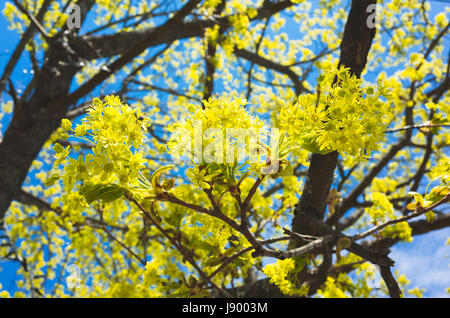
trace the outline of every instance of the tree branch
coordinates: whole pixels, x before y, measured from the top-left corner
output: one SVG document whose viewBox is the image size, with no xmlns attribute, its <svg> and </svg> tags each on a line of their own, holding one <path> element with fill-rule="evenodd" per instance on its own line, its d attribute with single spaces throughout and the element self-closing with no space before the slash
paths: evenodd
<svg viewBox="0 0 450 318">
<path fill-rule="evenodd" d="M 11 74 L 25 47 L 28 42 L 34 35 L 36 31 L 36 26 L 32 22 L 27 28 L 23 34 L 20 40 L 6 66 L 0 79 L 0 98 L 8 79 Z M 42 22 L 44 15 L 48 8 L 52 0 L 45 0 L 42 5 L 36 17 L 36 21 Z"/>
<path fill-rule="evenodd" d="M 354 241 L 363 239 L 377 232 L 390 225 L 396 224 L 402 222 L 407 221 L 411 219 L 422 215 L 432 210 L 436 207 L 442 204 L 450 201 L 450 194 L 447 194 L 446 196 L 437 202 L 425 208 L 421 208 L 412 213 L 405 216 L 397 219 L 393 219 L 372 228 L 363 233 L 357 234 L 351 237 Z"/>
</svg>

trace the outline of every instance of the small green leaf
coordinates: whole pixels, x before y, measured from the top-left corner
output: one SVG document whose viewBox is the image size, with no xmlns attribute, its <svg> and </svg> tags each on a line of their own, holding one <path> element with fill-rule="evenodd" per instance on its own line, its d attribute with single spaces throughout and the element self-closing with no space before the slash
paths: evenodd
<svg viewBox="0 0 450 318">
<path fill-rule="evenodd" d="M 69 134 L 67 133 L 60 133 L 59 135 L 60 139 L 61 139 L 65 140 L 69 138 Z"/>
<path fill-rule="evenodd" d="M 141 171 L 138 171 L 138 181 L 143 188 L 146 189 L 151 190 L 153 189 L 151 183 L 147 179 L 142 173 Z"/>
<path fill-rule="evenodd" d="M 53 149 L 56 153 L 60 153 L 64 151 L 64 147 L 60 144 L 59 143 L 55 143 L 55 146 L 54 144 Z"/>
<path fill-rule="evenodd" d="M 158 193 L 158 192 L 162 192 L 162 188 L 160 184 L 160 178 L 161 174 L 170 170 L 174 168 L 174 166 L 172 165 L 169 165 L 158 168 L 152 175 L 151 178 L 151 183 L 155 192 Z"/>
<path fill-rule="evenodd" d="M 425 197 L 426 201 L 437 202 L 444 198 L 444 197 L 450 193 L 450 187 L 445 185 L 441 185 L 434 187 Z"/>
<path fill-rule="evenodd" d="M 49 179 L 45 181 L 44 186 L 49 187 L 55 184 L 56 181 L 60 179 L 60 176 L 57 174 L 52 174 L 50 178 Z"/>
<path fill-rule="evenodd" d="M 279 177 L 284 177 L 293 175 L 293 168 L 290 162 L 286 159 L 280 159 L 279 162 L 279 166 L 278 171 L 274 174 L 270 176 L 271 178 L 275 179 Z"/>
<path fill-rule="evenodd" d="M 302 271 L 305 265 L 307 265 L 309 260 L 309 255 L 307 254 L 303 254 L 305 255 L 301 255 L 294 257 L 294 261 L 295 265 L 294 272 L 296 274 Z"/>
<path fill-rule="evenodd" d="M 233 246 L 229 248 L 224 252 L 224 256 L 229 257 L 233 255 L 237 250 L 237 247 Z"/>
<path fill-rule="evenodd" d="M 429 211 L 425 213 L 426 218 L 428 223 L 430 223 L 434 221 L 435 217 L 436 217 L 434 212 L 430 211 Z"/>
<path fill-rule="evenodd" d="M 285 176 L 289 176 L 293 175 L 293 168 L 291 164 L 288 160 L 284 159 L 279 160 L 281 161 L 279 175 L 283 177 Z"/>
<path fill-rule="evenodd" d="M 168 179 L 164 180 L 161 184 L 161 186 L 165 191 L 169 191 L 174 185 L 175 184 L 175 180 L 172 178 L 173 179 Z"/>
<path fill-rule="evenodd" d="M 408 195 L 413 196 L 414 199 L 416 204 L 416 209 L 424 207 L 424 199 L 422 195 L 416 192 L 409 192 Z"/>
<path fill-rule="evenodd" d="M 216 251 L 216 247 L 212 245 L 205 241 L 201 240 L 194 240 L 189 243 L 190 246 L 201 249 L 208 252 L 214 252 Z"/>
</svg>

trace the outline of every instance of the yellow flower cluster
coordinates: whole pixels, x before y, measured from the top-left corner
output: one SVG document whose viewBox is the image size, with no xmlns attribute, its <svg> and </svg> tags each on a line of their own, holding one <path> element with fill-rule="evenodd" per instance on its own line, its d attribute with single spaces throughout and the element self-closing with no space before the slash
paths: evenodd
<svg viewBox="0 0 450 318">
<path fill-rule="evenodd" d="M 280 290 L 283 294 L 290 295 L 302 296 L 306 295 L 308 291 L 308 285 L 302 285 L 299 289 L 295 284 L 295 280 L 292 276 L 296 271 L 296 267 L 295 260 L 291 258 L 283 260 L 278 260 L 273 264 L 266 265 L 263 269 L 263 271 L 270 279 L 271 283 L 277 285 Z"/>
<path fill-rule="evenodd" d="M 384 137 L 384 133 L 387 123 L 385 116 L 387 112 L 387 104 L 381 100 L 380 96 L 386 95 L 384 88 L 380 85 L 377 91 L 370 87 L 364 90 L 360 87 L 361 80 L 349 75 L 348 70 L 342 67 L 336 73 L 331 72 L 319 78 L 318 94 L 300 95 L 296 104 L 282 108 L 280 115 L 280 125 L 306 149 L 314 153 L 325 154 L 336 150 L 349 161 L 355 163 L 369 157 L 371 151 L 377 150 L 379 143 Z M 335 75 L 338 81 L 333 83 Z"/>
<path fill-rule="evenodd" d="M 318 290 L 318 295 L 319 295 L 325 298 L 348 298 L 348 295 L 335 283 L 336 281 L 333 277 L 328 277 L 323 289 Z"/>
<path fill-rule="evenodd" d="M 380 221 L 384 221 L 388 218 L 394 217 L 394 209 L 392 204 L 384 193 L 378 192 L 372 192 L 371 196 L 373 204 L 370 208 L 366 208 L 366 212 L 371 216 L 373 222 L 376 223 Z"/>
<path fill-rule="evenodd" d="M 412 230 L 408 223 L 406 222 L 401 222 L 387 227 L 381 231 L 381 234 L 386 237 L 397 238 L 403 241 L 407 242 L 411 242 L 413 241 L 412 234 Z"/>
<path fill-rule="evenodd" d="M 268 137 L 269 131 L 264 122 L 255 116 L 253 116 L 245 110 L 246 101 L 240 98 L 214 100 L 204 101 L 205 109 L 196 111 L 193 105 L 188 106 L 192 109 L 192 115 L 181 121 L 169 126 L 169 130 L 172 134 L 170 139 L 167 145 L 170 153 L 174 159 L 179 159 L 185 155 L 190 162 L 199 164 L 218 163 L 226 163 L 230 166 L 234 166 L 242 160 L 248 163 L 252 159 L 257 159 L 258 154 L 255 150 L 253 158 L 251 158 L 250 150 L 256 141 L 262 150 L 265 148 L 261 140 Z"/>
<path fill-rule="evenodd" d="M 80 155 L 77 159 L 70 157 L 70 146 L 64 147 L 57 143 L 53 148 L 56 153 L 55 165 L 64 164 L 63 180 L 66 194 L 62 197 L 66 207 L 71 211 L 80 211 L 87 206 L 89 200 L 86 194 L 89 188 L 91 198 L 98 198 L 92 193 L 101 191 L 104 199 L 106 195 L 112 195 L 111 198 L 123 193 L 122 189 L 129 188 L 138 184 L 139 170 L 144 168 L 145 159 L 137 150 L 144 142 L 144 129 L 148 125 L 147 120 L 140 112 L 121 102 L 117 96 L 107 96 L 104 102 L 96 98 L 88 111 L 88 115 L 73 130 L 71 121 L 62 119 L 61 128 L 65 131 L 93 145 L 92 152 L 84 156 Z M 73 190 L 80 181 L 84 185 L 77 191 Z M 54 176 L 47 185 L 50 185 L 57 180 L 59 176 Z"/>
</svg>

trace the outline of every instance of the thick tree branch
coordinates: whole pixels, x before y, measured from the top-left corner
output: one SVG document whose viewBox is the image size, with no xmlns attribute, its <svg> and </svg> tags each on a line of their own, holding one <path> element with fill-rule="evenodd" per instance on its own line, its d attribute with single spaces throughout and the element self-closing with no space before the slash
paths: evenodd
<svg viewBox="0 0 450 318">
<path fill-rule="evenodd" d="M 182 39 L 203 36 L 206 28 L 210 28 L 217 24 L 221 29 L 225 30 L 231 27 L 229 16 L 219 18 L 209 18 L 201 20 L 186 21 L 180 24 L 175 28 L 169 29 L 162 32 L 156 28 L 148 28 L 140 30 L 116 33 L 108 35 L 76 37 L 70 41 L 70 45 L 77 53 L 81 59 L 89 60 L 109 57 L 126 53 L 127 48 L 132 47 L 151 37 L 152 41 L 147 45 L 154 46 L 166 43 L 170 43 Z M 258 14 L 250 20 L 253 21 L 265 19 L 289 7 L 294 5 L 291 1 L 284 0 L 273 3 L 267 0 L 258 10 Z"/>
<path fill-rule="evenodd" d="M 322 219 L 323 217 L 329 190 L 333 179 L 333 174 L 337 164 L 337 152 L 335 151 L 326 155 L 314 154 L 312 156 L 304 189 L 302 196 L 296 210 L 296 214 L 293 221 L 293 227 L 294 231 L 307 234 L 302 227 L 302 219 L 306 213 Z M 357 1 L 353 0 L 345 28 L 341 45 L 341 50 L 338 68 L 342 65 L 349 68 L 351 73 L 357 77 L 360 77 L 362 71 L 366 64 L 367 58 L 375 33 L 375 29 L 370 29 L 367 25 L 367 6 L 376 3 L 376 1 Z"/>
<path fill-rule="evenodd" d="M 153 42 L 160 37 L 160 34 L 163 34 L 176 27 L 194 9 L 201 0 L 191 0 L 181 8 L 174 16 L 161 26 L 154 29 L 154 33 L 148 35 L 139 43 L 127 51 L 105 69 L 101 70 L 85 83 L 68 96 L 54 102 L 54 104 L 49 107 L 52 108 L 58 108 L 62 107 L 66 108 L 70 105 L 73 104 L 91 91 L 101 83 L 122 68 L 136 57 L 142 53 L 150 46 L 152 46 Z"/>
<path fill-rule="evenodd" d="M 73 53 L 68 49 L 66 44 L 61 38 L 52 37 L 44 58 L 44 64 L 38 73 L 34 75 L 35 86 L 32 96 L 26 101 L 22 101 L 21 106 L 14 109 L 13 116 L 0 145 L 0 220 L 2 220 L 6 211 L 15 195 L 19 190 L 31 164 L 52 132 L 59 126 L 62 115 L 67 111 L 62 105 L 56 105 L 54 108 L 50 107 L 51 103 L 62 96 L 66 96 L 71 84 L 72 79 L 79 67 L 73 63 Z M 82 22 L 94 3 L 94 0 L 80 0 L 76 3 L 81 7 Z"/>
<path fill-rule="evenodd" d="M 293 82 L 295 89 L 296 95 L 300 95 L 303 92 L 308 91 L 303 85 L 299 78 L 299 75 L 292 70 L 291 67 L 280 64 L 272 61 L 261 56 L 257 54 L 244 49 L 235 49 L 234 54 L 238 57 L 240 57 L 250 61 L 253 63 L 266 68 L 271 69 L 275 71 L 285 75 L 289 77 L 289 79 Z"/>
<path fill-rule="evenodd" d="M 295 232 L 306 234 L 317 235 L 326 228 L 322 221 L 329 191 L 333 178 L 334 171 L 337 164 L 337 152 L 335 151 L 326 155 L 313 154 L 308 172 L 308 175 L 300 202 L 297 206 L 293 220 L 292 227 Z M 353 75 L 359 77 L 366 64 L 368 55 L 375 33 L 375 29 L 370 29 L 367 24 L 368 14 L 367 9 L 368 5 L 377 3 L 374 1 L 365 1 L 353 0 L 350 11 L 344 31 L 343 39 L 341 45 L 341 53 L 338 66 L 342 65 L 348 67 Z M 382 275 L 386 282 L 391 296 L 394 297 L 399 297 L 399 288 L 392 276 L 390 269 L 392 264 L 386 254 L 382 257 L 372 256 L 370 261 L 380 266 Z M 348 249 L 357 254 L 361 254 L 361 247 L 352 242 L 351 247 Z M 319 280 L 325 281 L 328 270 L 322 270 L 322 277 L 318 277 Z M 369 259 L 367 254 L 365 259 Z M 302 275 L 305 275 L 304 270 Z"/>
<path fill-rule="evenodd" d="M 212 95 L 214 87 L 214 76 L 216 68 L 216 64 L 215 59 L 217 47 L 217 39 L 215 39 L 214 42 L 210 41 L 207 44 L 205 55 L 205 65 L 206 69 L 205 76 L 205 82 L 203 96 L 203 100 L 208 100 Z M 224 9 L 226 4 L 226 0 L 222 0 L 216 7 L 214 11 L 214 16 L 220 16 L 220 15 Z M 224 27 L 219 28 L 218 37 L 220 37 L 225 29 Z M 202 108 L 205 109 L 205 107 L 202 103 Z"/>
</svg>

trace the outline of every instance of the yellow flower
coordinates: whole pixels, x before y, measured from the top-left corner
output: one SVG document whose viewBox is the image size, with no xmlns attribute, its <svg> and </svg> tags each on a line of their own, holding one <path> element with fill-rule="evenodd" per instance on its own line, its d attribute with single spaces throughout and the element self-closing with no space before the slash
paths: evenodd
<svg viewBox="0 0 450 318">
<path fill-rule="evenodd" d="M 206 169 L 200 170 L 198 166 L 197 166 L 193 168 L 189 168 L 186 173 L 187 177 L 193 181 L 195 185 L 197 185 L 204 189 L 209 189 L 210 187 L 208 183 L 206 182 L 211 181 L 211 176 L 205 176 L 206 172 Z"/>
</svg>

